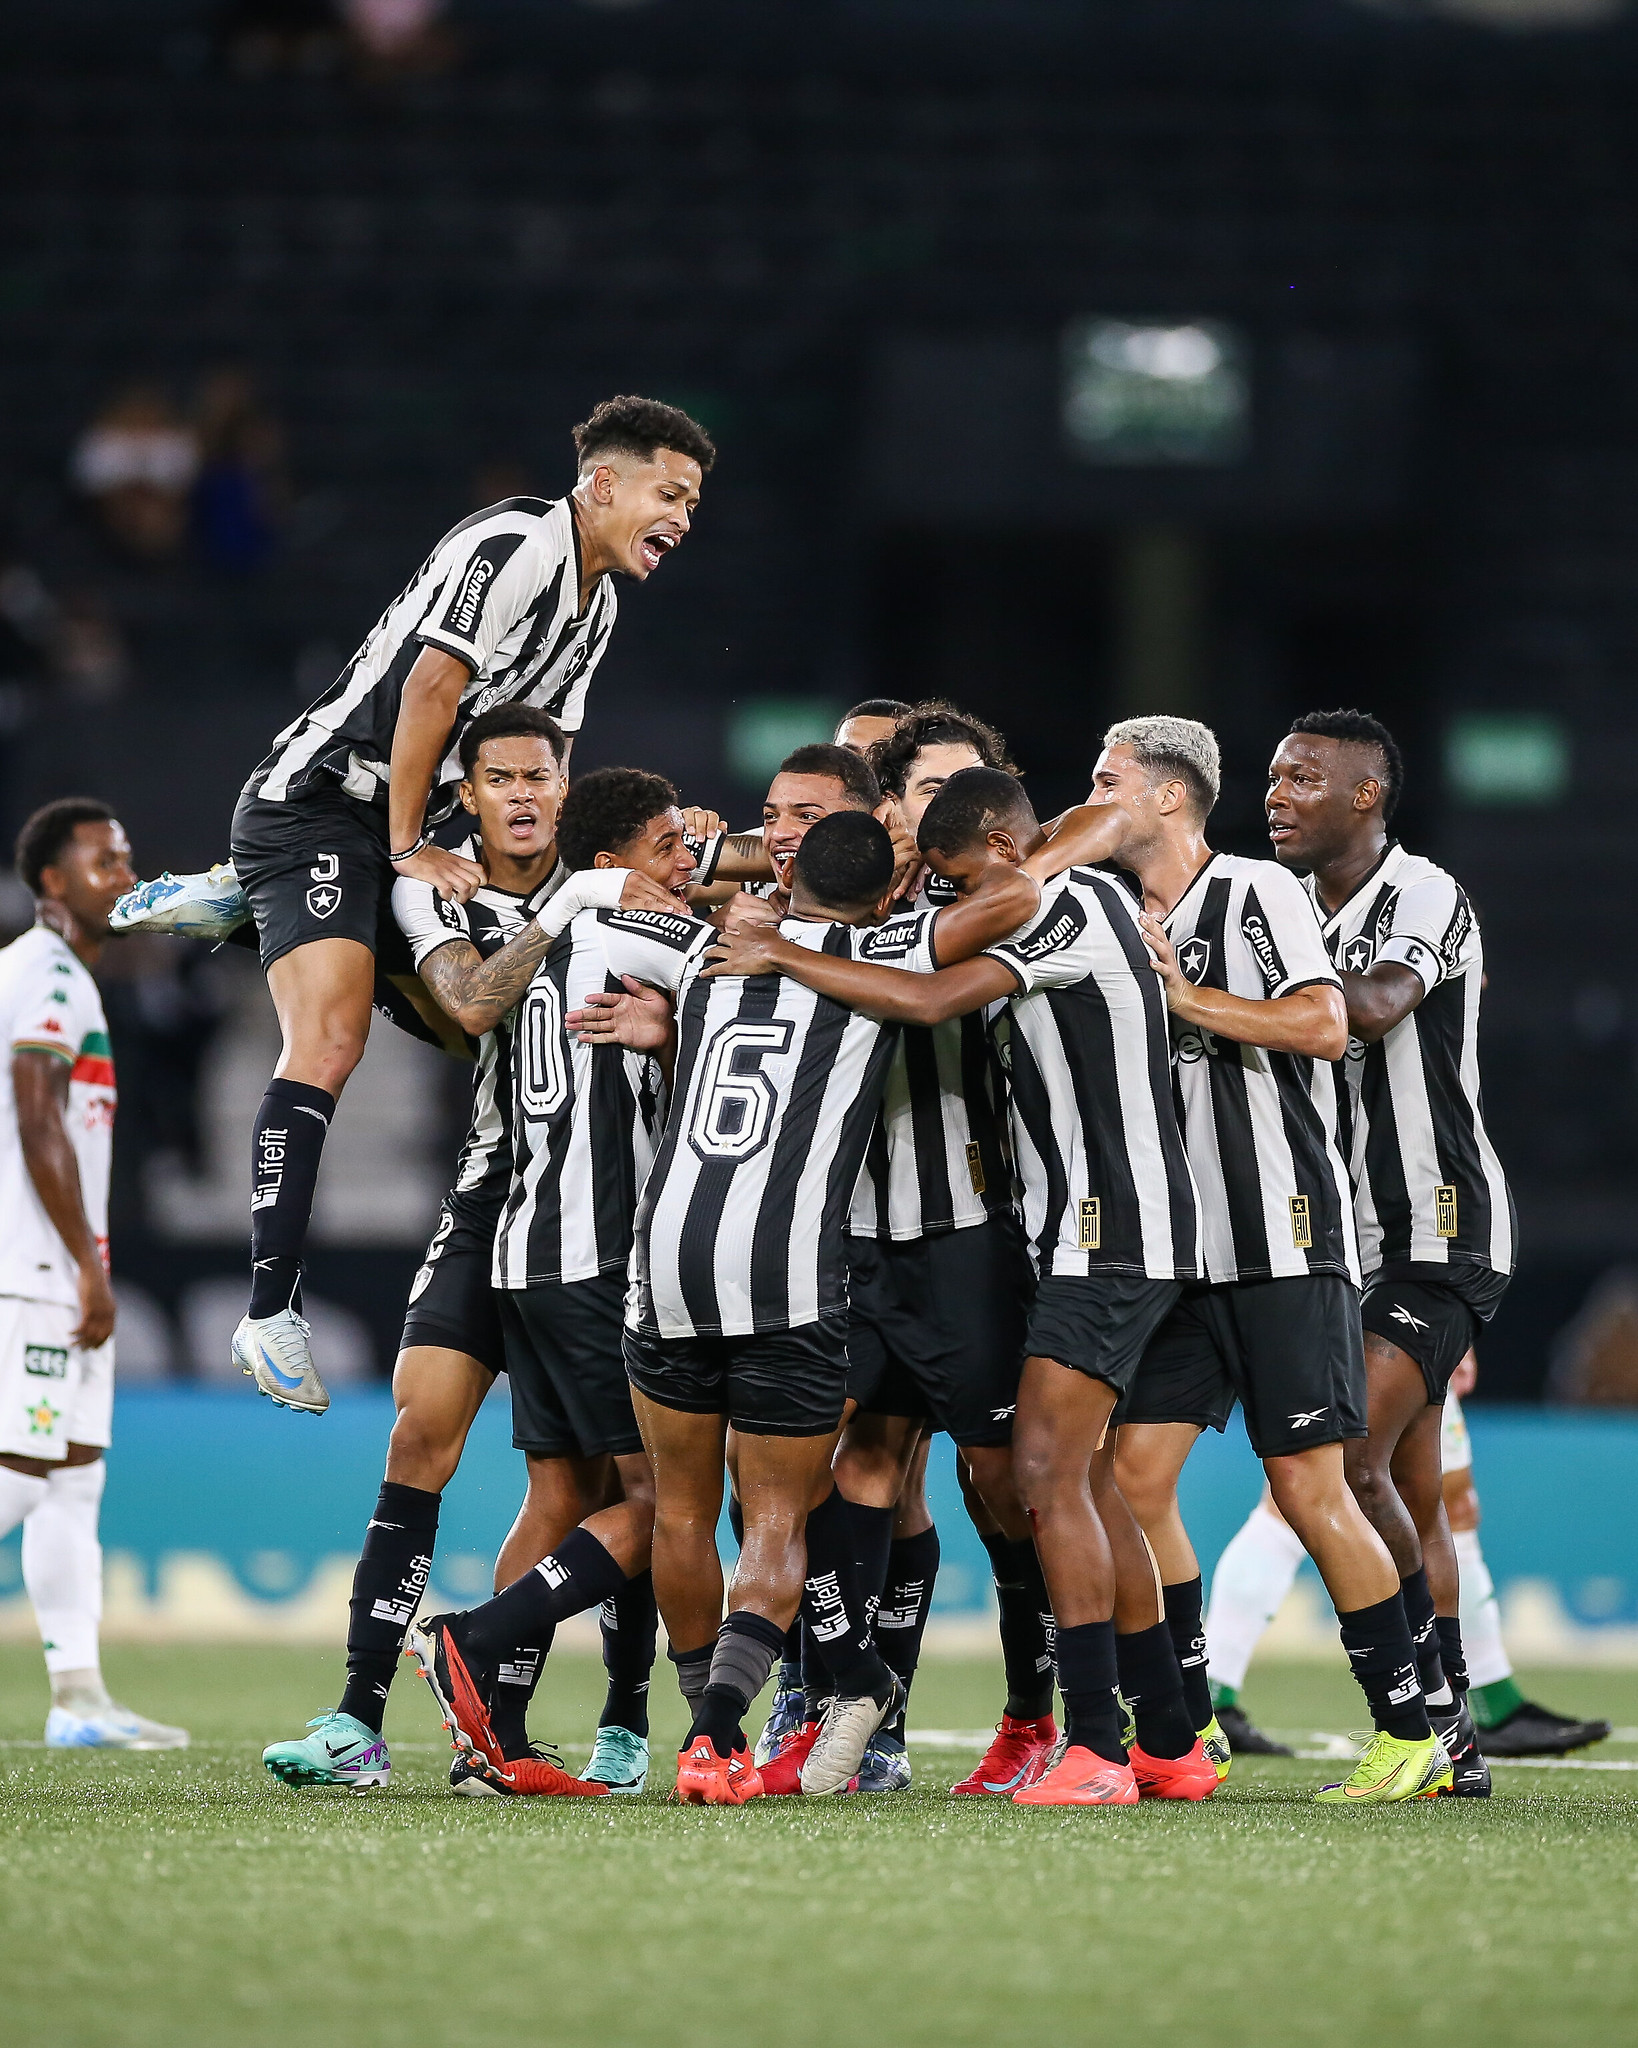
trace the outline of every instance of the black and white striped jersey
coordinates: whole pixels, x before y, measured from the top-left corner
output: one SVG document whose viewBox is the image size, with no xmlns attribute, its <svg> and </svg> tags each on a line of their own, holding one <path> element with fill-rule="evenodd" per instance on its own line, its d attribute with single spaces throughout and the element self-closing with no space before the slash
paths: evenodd
<svg viewBox="0 0 1638 2048">
<path fill-rule="evenodd" d="M 514 1012 L 473 1042 L 475 1063 L 471 1121 L 445 1205 L 463 1225 L 487 1233 L 495 1228 L 511 1179 L 511 1071 Z M 467 940 L 486 959 L 501 949 L 559 891 L 569 872 L 560 859 L 552 873 L 527 898 L 485 884 L 464 905 L 443 900 L 431 884 L 405 877 L 393 883 L 392 914 L 409 943 L 416 971 L 436 949 L 455 940 Z M 473 861 L 481 860 L 481 845 L 475 833 L 462 840 L 447 832 L 439 837 L 454 852 Z"/>
<path fill-rule="evenodd" d="M 1339 1102 L 1334 1070 L 1328 1062 L 1242 1044 L 1172 1018 L 1177 1086 L 1189 1159 L 1201 1197 L 1207 1278 L 1214 1282 L 1329 1274 L 1360 1280 L 1350 1183 L 1339 1146 Z M 1341 987 L 1307 894 L 1298 879 L 1273 862 L 1212 854 L 1164 922 L 1183 972 L 1190 981 L 1249 999 L 1273 999 L 1317 983 Z"/>
<path fill-rule="evenodd" d="M 581 614 L 579 541 L 570 501 L 521 497 L 503 501 L 469 517 L 444 537 L 385 613 L 334 684 L 283 731 L 245 788 L 271 802 L 297 796 L 322 774 L 334 777 L 349 795 L 385 806 L 392 742 L 405 681 L 424 645 L 455 655 L 471 671 L 427 809 L 429 822 L 448 814 L 460 776 L 458 742 L 469 720 L 499 705 L 518 701 L 548 711 L 569 736 L 579 731 L 589 682 L 614 625 L 617 601 L 611 577 L 601 577 Z"/>
<path fill-rule="evenodd" d="M 895 1029 L 831 1001 L 780 975 L 702 979 L 696 973 L 683 984 L 678 1007 L 679 1041 L 674 1102 L 656 1162 L 639 1206 L 626 1320 L 643 1333 L 671 1338 L 701 1334 L 752 1335 L 846 1314 L 848 1303 L 844 1228 L 891 1054 Z M 925 972 L 933 969 L 932 915 L 918 912 L 873 928 L 786 918 L 779 929 L 793 943 L 841 957 Z"/>
<path fill-rule="evenodd" d="M 615 1046 L 584 1046 L 565 1029 L 564 1019 L 594 992 L 621 993 L 623 974 L 672 992 L 717 936 L 716 928 L 687 916 L 618 908 L 581 909 L 551 945 L 516 1013 L 513 1065 L 514 1135 L 511 1183 L 495 1238 L 494 1285 L 507 1290 L 582 1280 L 627 1266 L 639 1193 L 648 1176 L 665 1118 L 666 1097 L 662 1071 L 655 1058 Z"/>
<path fill-rule="evenodd" d="M 1380 864 L 1334 915 L 1326 916 L 1310 876 L 1308 882 L 1332 959 L 1341 970 L 1362 974 L 1382 961 L 1404 965 L 1417 973 L 1426 991 L 1420 1004 L 1373 1045 L 1351 1039 L 1345 1064 L 1347 1124 L 1361 1262 L 1367 1275 L 1387 1262 L 1471 1262 L 1506 1274 L 1516 1259 L 1516 1217 L 1506 1178 L 1484 1124 L 1478 1065 L 1478 1027 L 1484 971 L 1481 931 L 1465 892 L 1446 871 L 1392 843 Z"/>
<path fill-rule="evenodd" d="M 1032 1260 L 1041 1276 L 1123 1272 L 1161 1279 L 1200 1278 L 1200 1212 L 1174 1104 L 1166 1005 L 1129 892 L 1108 873 L 1076 868 L 1046 885 L 1040 910 L 1024 929 L 988 952 L 1011 970 L 1020 985 L 998 1036 L 1010 1075 L 1013 1143 Z"/>
<path fill-rule="evenodd" d="M 903 1027 L 888 1071 L 880 1116 L 871 1135 L 847 1226 L 850 1235 L 904 1241 L 970 1227 L 1017 1206 L 1006 1139 L 1006 1095 L 989 1012 L 979 1012 L 932 1027 Z M 956 900 L 956 891 L 935 876 L 913 907 L 930 913 Z"/>
</svg>

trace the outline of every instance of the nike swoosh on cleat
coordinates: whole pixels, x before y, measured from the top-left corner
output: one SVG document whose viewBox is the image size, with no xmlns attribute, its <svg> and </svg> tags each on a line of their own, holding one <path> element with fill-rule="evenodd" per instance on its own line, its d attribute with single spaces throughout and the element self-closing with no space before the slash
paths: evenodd
<svg viewBox="0 0 1638 2048">
<path fill-rule="evenodd" d="M 268 1369 L 279 1385 L 289 1390 L 299 1389 L 302 1384 L 303 1376 L 300 1372 L 293 1376 L 286 1374 L 278 1365 L 264 1346 L 258 1345 L 261 1357 Z"/>
<path fill-rule="evenodd" d="M 1002 1793 L 1016 1788 L 1025 1774 L 1027 1765 L 1005 1781 L 982 1781 L 985 1792 Z"/>
</svg>

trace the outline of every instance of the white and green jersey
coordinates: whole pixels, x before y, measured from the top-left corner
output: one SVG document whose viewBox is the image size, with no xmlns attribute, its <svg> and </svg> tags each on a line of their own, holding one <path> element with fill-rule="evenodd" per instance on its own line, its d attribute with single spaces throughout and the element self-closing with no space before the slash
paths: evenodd
<svg viewBox="0 0 1638 2048">
<path fill-rule="evenodd" d="M 65 1123 L 78 1165 L 86 1216 L 107 1260 L 107 1212 L 116 1098 L 115 1076 L 105 1016 L 95 980 L 63 939 L 45 926 L 36 926 L 0 952 L 0 1016 L 8 1052 L 5 1085 L 0 1090 L 0 1295 L 78 1306 L 77 1268 L 36 1193 L 22 1150 L 9 1055 L 19 1051 L 42 1052 L 64 1063 L 70 1072 Z"/>
</svg>

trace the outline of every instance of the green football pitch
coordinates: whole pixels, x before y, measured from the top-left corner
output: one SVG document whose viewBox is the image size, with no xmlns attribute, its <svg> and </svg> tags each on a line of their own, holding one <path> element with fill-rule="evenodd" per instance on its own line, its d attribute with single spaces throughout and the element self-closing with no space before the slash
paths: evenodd
<svg viewBox="0 0 1638 2048">
<path fill-rule="evenodd" d="M 387 1722 L 395 1763 L 391 1790 L 361 1797 L 291 1792 L 262 1773 L 257 1753 L 335 1697 L 336 1658 L 277 1649 L 112 1650 L 109 1680 L 140 1710 L 192 1726 L 195 1746 L 180 1756 L 49 1755 L 38 1745 L 46 1697 L 36 1652 L 1 1650 L 0 2025 L 7 2043 L 114 2048 L 360 2048 L 531 2043 L 642 2048 L 1074 2042 L 1216 2044 L 1596 2044 L 1633 2040 L 1638 2016 L 1638 1742 L 1605 1744 L 1593 1761 L 1633 1760 L 1628 1770 L 1505 1768 L 1490 1804 L 1443 1801 L 1341 1813 L 1311 1806 L 1309 1794 L 1336 1769 L 1319 1759 L 1241 1764 L 1208 1806 L 1059 1813 L 943 1797 L 997 1710 L 997 1672 L 985 1663 L 928 1661 L 916 1683 L 915 1791 L 890 1798 L 763 1802 L 731 1812 L 670 1808 L 662 1796 L 554 1803 L 452 1800 L 443 1783 L 448 1754 L 424 1689 L 406 1670 Z M 1248 1699 L 1263 1721 L 1311 1751 L 1359 1723 L 1346 1673 L 1271 1665 L 1254 1673 Z M 587 1751 L 602 1689 L 595 1659 L 553 1658 L 536 1719 L 575 1762 Z M 1556 1672 L 1529 1688 L 1563 1711 L 1602 1712 L 1638 1736 L 1638 1674 Z M 664 1663 L 656 1687 L 658 1780 L 680 1731 Z"/>
</svg>

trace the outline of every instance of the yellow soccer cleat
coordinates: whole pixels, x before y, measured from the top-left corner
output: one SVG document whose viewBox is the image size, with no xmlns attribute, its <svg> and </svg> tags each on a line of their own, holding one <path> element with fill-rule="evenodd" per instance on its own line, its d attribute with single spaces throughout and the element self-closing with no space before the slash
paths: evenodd
<svg viewBox="0 0 1638 2048">
<path fill-rule="evenodd" d="M 1207 1758 L 1214 1765 L 1219 1782 L 1225 1780 L 1230 1771 L 1233 1753 L 1227 1736 L 1214 1712 L 1205 1728 L 1197 1731 L 1198 1737 Z"/>
<path fill-rule="evenodd" d="M 1436 1734 L 1415 1742 L 1396 1738 L 1382 1730 L 1372 1734 L 1348 1779 L 1338 1784 L 1325 1786 L 1315 1795 L 1317 1802 L 1342 1805 L 1399 1801 L 1419 1797 L 1432 1797 L 1451 1788 L 1452 1766 Z"/>
</svg>

